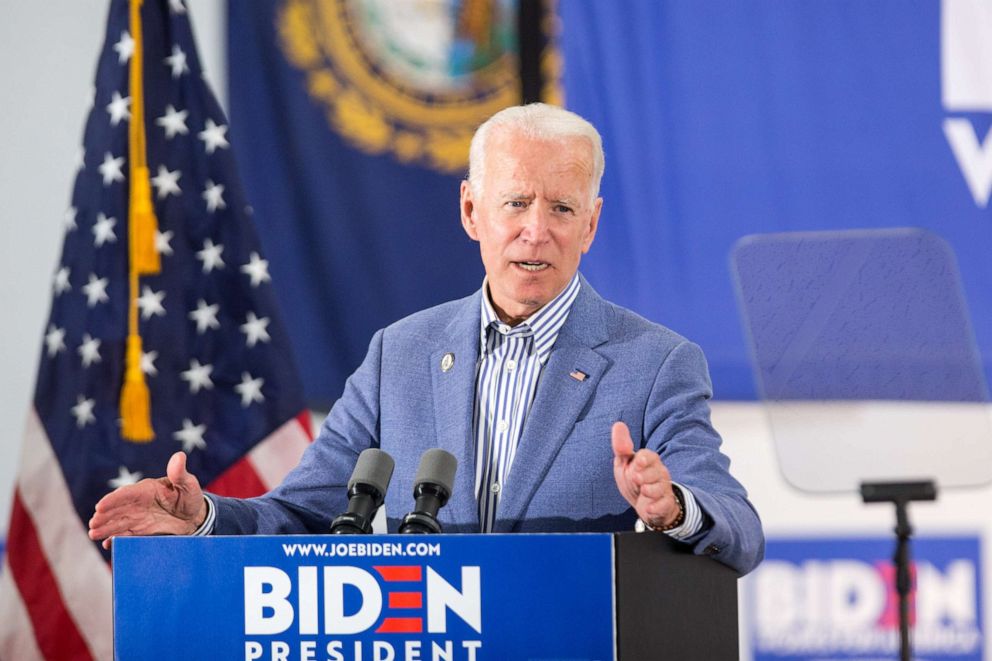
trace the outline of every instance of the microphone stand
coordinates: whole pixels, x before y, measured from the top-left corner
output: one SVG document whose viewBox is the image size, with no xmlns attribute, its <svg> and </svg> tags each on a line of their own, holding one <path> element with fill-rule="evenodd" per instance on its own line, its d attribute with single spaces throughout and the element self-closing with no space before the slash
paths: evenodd
<svg viewBox="0 0 992 661">
<path fill-rule="evenodd" d="M 863 482 L 860 486 L 860 492 L 864 503 L 890 502 L 895 505 L 896 515 L 896 526 L 894 530 L 897 540 L 893 560 L 896 572 L 895 583 L 899 599 L 900 661 L 910 661 L 911 657 L 910 625 L 909 620 L 909 597 L 912 590 L 912 579 L 910 571 L 910 540 L 913 530 L 908 518 L 908 504 L 912 501 L 935 501 L 937 495 L 936 484 L 932 481 L 921 481 L 917 482 Z"/>
</svg>

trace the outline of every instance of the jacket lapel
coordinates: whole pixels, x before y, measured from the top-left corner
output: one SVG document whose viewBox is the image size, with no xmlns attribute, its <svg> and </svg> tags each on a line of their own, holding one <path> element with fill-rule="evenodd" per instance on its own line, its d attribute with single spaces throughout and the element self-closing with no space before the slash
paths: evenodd
<svg viewBox="0 0 992 661">
<path fill-rule="evenodd" d="M 479 526 L 477 502 L 474 489 L 475 475 L 475 441 L 472 431 L 472 423 L 477 363 L 479 356 L 480 294 L 463 299 L 458 311 L 439 338 L 438 342 L 430 357 L 436 435 L 439 447 L 451 453 L 458 461 L 452 496 L 448 504 L 442 512 L 442 516 L 477 531 Z M 447 370 L 443 369 L 446 354 L 452 354 L 453 361 Z"/>
<path fill-rule="evenodd" d="M 511 532 L 518 523 L 576 421 L 594 392 L 609 362 L 592 348 L 607 341 L 606 321 L 607 305 L 583 278 L 582 286 L 542 372 L 534 402 L 528 415 L 498 509 L 494 532 Z M 572 373 L 577 370 L 587 375 L 584 379 L 573 378 Z"/>
</svg>

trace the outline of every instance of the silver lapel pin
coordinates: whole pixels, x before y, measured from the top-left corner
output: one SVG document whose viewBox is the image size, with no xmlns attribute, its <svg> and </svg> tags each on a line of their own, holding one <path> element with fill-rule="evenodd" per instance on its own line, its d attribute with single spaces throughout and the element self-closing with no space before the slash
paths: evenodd
<svg viewBox="0 0 992 661">
<path fill-rule="evenodd" d="M 453 367 L 455 358 L 453 353 L 449 352 L 443 355 L 440 365 L 443 372 L 447 372 Z"/>
</svg>

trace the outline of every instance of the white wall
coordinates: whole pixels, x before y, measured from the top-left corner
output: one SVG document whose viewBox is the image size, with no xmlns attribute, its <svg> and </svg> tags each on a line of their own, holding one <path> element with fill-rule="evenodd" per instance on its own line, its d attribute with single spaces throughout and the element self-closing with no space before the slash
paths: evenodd
<svg viewBox="0 0 992 661">
<path fill-rule="evenodd" d="M 63 215 L 69 204 L 72 183 L 98 57 L 103 42 L 108 0 L 46 0 L 42 2 L 0 0 L 0 229 L 0 471 L 0 538 L 5 534 L 24 424 L 34 385 L 43 329 L 49 311 L 50 285 L 61 248 Z M 226 107 L 226 89 L 220 89 L 217 74 L 224 72 L 223 0 L 187 0 L 207 76 Z"/>
</svg>

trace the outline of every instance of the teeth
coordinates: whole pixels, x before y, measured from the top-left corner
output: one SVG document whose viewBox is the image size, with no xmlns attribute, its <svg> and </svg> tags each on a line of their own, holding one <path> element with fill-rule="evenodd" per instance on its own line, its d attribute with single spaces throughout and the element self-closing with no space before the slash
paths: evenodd
<svg viewBox="0 0 992 661">
<path fill-rule="evenodd" d="M 524 269 L 528 271 L 534 272 L 543 270 L 547 268 L 549 264 L 538 262 L 518 262 L 519 265 Z"/>
</svg>

